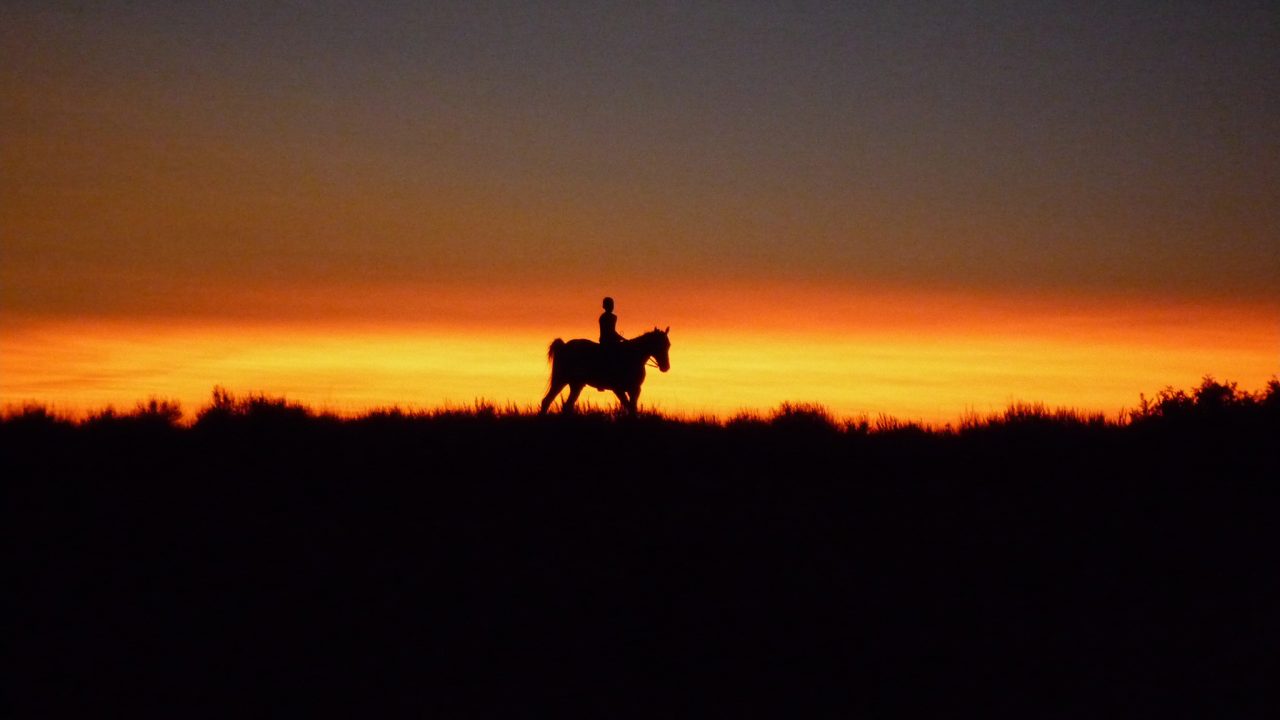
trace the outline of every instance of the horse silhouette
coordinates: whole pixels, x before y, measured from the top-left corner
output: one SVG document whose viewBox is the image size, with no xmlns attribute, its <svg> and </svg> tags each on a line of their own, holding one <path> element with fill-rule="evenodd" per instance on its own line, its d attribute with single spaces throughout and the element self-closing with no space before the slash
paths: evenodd
<svg viewBox="0 0 1280 720">
<path fill-rule="evenodd" d="M 545 414 L 555 398 L 566 385 L 571 390 L 562 407 L 562 413 L 571 413 L 583 387 L 589 385 L 599 390 L 612 390 L 628 413 L 635 414 L 641 387 L 646 375 L 645 366 L 652 357 L 661 373 L 670 369 L 669 355 L 670 341 L 668 336 L 669 328 L 661 331 L 655 327 L 652 331 L 607 347 L 587 339 L 574 339 L 566 342 L 557 337 L 551 344 L 548 351 L 548 359 L 552 364 L 549 390 L 542 401 L 540 414 Z"/>
</svg>

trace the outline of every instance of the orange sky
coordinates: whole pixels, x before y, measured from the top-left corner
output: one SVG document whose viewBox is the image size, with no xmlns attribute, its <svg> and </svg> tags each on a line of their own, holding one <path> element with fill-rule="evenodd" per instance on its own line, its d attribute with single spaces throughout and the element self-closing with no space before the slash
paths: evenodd
<svg viewBox="0 0 1280 720">
<path fill-rule="evenodd" d="M 1276 371 L 1280 354 L 1280 328 L 1271 309 L 1193 303 L 1166 305 L 1109 299 L 1063 299 L 890 291 L 856 293 L 829 288 L 761 285 L 701 292 L 619 292 L 620 329 L 633 336 L 656 324 L 672 326 L 671 373 L 651 372 L 642 396 L 643 407 L 672 413 L 729 416 L 743 410 L 767 411 L 784 401 L 821 403 L 840 416 L 887 414 L 934 423 L 955 421 L 967 412 L 993 413 L 1018 400 L 1115 414 L 1165 386 L 1191 387 L 1206 373 L 1258 390 Z M 594 333 L 595 299 L 529 288 L 490 292 L 461 287 L 431 291 L 369 290 L 359 304 L 293 293 L 294 319 L 83 319 L 35 319 L 5 323 L 0 363 L 0 396 L 6 404 L 35 399 L 72 414 L 107 406 L 127 407 L 150 396 L 179 400 L 190 413 L 205 403 L 214 384 L 239 392 L 266 392 L 344 413 L 391 405 L 413 408 L 465 405 L 481 399 L 528 409 L 537 402 L 547 382 L 546 346 L 553 337 L 589 336 Z M 585 399 L 611 407 L 612 396 L 587 392 Z"/>
</svg>

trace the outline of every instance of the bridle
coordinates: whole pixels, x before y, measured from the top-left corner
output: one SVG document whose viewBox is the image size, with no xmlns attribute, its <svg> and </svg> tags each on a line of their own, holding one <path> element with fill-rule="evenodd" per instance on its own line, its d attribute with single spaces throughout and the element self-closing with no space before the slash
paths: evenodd
<svg viewBox="0 0 1280 720">
<path fill-rule="evenodd" d="M 657 362 L 651 354 L 647 354 L 645 364 L 646 366 L 661 370 L 661 366 Z M 633 338 L 634 340 L 639 338 Z"/>
</svg>

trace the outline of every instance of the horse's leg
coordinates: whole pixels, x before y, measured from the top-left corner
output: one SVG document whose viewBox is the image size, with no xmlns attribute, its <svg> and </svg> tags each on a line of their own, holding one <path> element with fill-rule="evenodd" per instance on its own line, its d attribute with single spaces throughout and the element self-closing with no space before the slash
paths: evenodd
<svg viewBox="0 0 1280 720">
<path fill-rule="evenodd" d="M 638 400 L 640 393 L 640 386 L 637 386 L 629 392 L 629 408 L 632 414 L 638 414 Z"/>
<path fill-rule="evenodd" d="M 620 402 L 622 409 L 629 409 L 630 403 L 625 392 L 620 390 L 612 390 Z"/>
<path fill-rule="evenodd" d="M 584 386 L 582 383 L 570 383 L 570 392 L 564 403 L 562 410 L 563 413 L 572 413 L 574 410 L 574 406 Z"/>
<path fill-rule="evenodd" d="M 550 406 L 556 397 L 563 389 L 568 384 L 562 381 L 557 382 L 553 380 L 550 389 L 543 399 L 541 405 L 540 415 L 545 415 L 548 411 Z"/>
</svg>

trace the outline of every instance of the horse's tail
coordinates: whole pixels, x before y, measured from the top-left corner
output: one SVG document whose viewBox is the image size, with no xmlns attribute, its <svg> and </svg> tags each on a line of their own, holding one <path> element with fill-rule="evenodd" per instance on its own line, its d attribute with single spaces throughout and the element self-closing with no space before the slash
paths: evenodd
<svg viewBox="0 0 1280 720">
<path fill-rule="evenodd" d="M 557 353 L 565 346 L 565 342 L 561 338 L 556 338 L 549 346 L 547 357 L 549 362 L 553 362 Z"/>
</svg>

